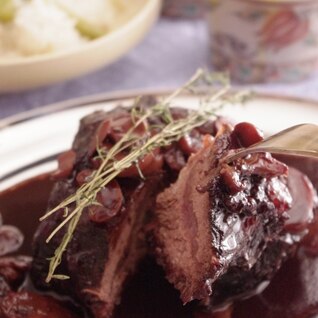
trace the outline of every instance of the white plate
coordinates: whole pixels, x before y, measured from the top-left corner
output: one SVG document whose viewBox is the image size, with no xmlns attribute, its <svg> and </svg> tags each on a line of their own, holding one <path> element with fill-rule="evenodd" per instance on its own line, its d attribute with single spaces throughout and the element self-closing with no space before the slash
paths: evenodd
<svg viewBox="0 0 318 318">
<path fill-rule="evenodd" d="M 161 6 L 161 0 L 129 0 L 132 8 L 134 8 L 132 12 L 127 13 L 127 17 L 120 26 L 108 34 L 96 40 L 89 42 L 79 48 L 65 52 L 59 52 L 36 56 L 5 61 L 0 59 L 0 92 L 7 92 L 28 89 L 70 79 L 84 74 L 88 72 L 110 63 L 119 58 L 139 42 L 145 35 L 156 20 L 159 14 Z"/>
<path fill-rule="evenodd" d="M 81 98 L 76 100 L 53 105 L 6 119 L 0 121 L 0 191 L 29 177 L 54 169 L 56 165 L 54 159 L 58 153 L 70 148 L 73 139 L 78 127 L 80 118 L 96 110 L 109 110 L 119 104 L 130 105 L 136 96 L 145 95 L 145 92 L 139 93 L 126 92 L 103 96 Z M 277 132 L 290 126 L 302 123 L 313 123 L 318 124 L 318 104 L 314 102 L 266 95 L 259 95 L 245 105 L 229 106 L 223 110 L 222 114 L 231 117 L 235 122 L 244 121 L 250 121 L 269 134 Z M 184 96 L 176 99 L 175 105 L 191 108 L 198 106 L 198 97 Z M 158 92 L 154 95 L 165 95 Z"/>
</svg>

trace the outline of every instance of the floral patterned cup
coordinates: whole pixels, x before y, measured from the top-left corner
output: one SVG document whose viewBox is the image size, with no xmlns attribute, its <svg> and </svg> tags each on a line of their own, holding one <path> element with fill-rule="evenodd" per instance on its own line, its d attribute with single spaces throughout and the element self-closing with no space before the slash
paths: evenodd
<svg viewBox="0 0 318 318">
<path fill-rule="evenodd" d="M 318 0 L 210 0 L 211 6 L 208 17 L 211 40 L 211 49 L 212 63 L 217 70 L 228 70 L 233 79 L 244 83 L 259 82 L 287 82 L 299 80 L 311 74 L 317 69 L 318 63 Z"/>
<path fill-rule="evenodd" d="M 165 16 L 172 17 L 193 18 L 197 18 L 202 17 L 204 12 L 206 8 L 206 0 L 164 0 L 163 3 L 163 13 Z"/>
</svg>

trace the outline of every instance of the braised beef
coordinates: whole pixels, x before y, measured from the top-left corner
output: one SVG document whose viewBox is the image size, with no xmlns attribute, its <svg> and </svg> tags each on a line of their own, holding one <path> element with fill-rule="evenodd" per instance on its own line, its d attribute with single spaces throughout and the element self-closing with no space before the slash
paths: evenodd
<svg viewBox="0 0 318 318">
<path fill-rule="evenodd" d="M 233 130 L 228 127 L 212 142 L 192 157 L 181 171 L 177 181 L 157 197 L 155 220 L 152 229 L 152 242 L 158 262 L 163 266 L 168 280 L 180 291 L 181 298 L 185 304 L 194 299 L 202 300 L 204 305 L 213 308 L 220 306 L 234 298 L 246 296 L 253 292 L 276 273 L 287 256 L 293 252 L 295 243 L 304 233 L 300 230 L 295 233 L 288 233 L 285 227 L 287 221 L 290 217 L 288 213 L 292 205 L 293 198 L 288 187 L 288 167 L 275 159 L 268 153 L 254 154 L 228 164 L 224 158 L 236 148 L 249 145 L 261 140 L 261 135 L 251 125 L 244 123 Z M 315 194 L 308 180 L 300 184 L 300 189 L 312 202 Z M 308 207 L 299 205 L 296 212 L 301 214 Z M 300 177 L 293 171 L 293 176 Z"/>
<path fill-rule="evenodd" d="M 121 295 L 128 278 L 134 273 L 139 263 L 149 251 L 145 238 L 146 234 L 150 237 L 150 248 L 163 268 L 168 279 L 180 293 L 182 301 L 186 303 L 196 299 L 201 300 L 206 309 L 215 309 L 234 299 L 249 295 L 273 277 L 287 258 L 295 252 L 295 242 L 301 240 L 313 218 L 313 210 L 315 203 L 315 192 L 308 179 L 296 170 L 289 170 L 287 166 L 267 153 L 249 155 L 230 163 L 226 162 L 226 156 L 239 148 L 246 147 L 263 139 L 262 135 L 252 124 L 242 123 L 232 129 L 222 118 L 195 129 L 168 147 L 157 149 L 140 160 L 138 164 L 122 171 L 118 177 L 99 191 L 96 198 L 98 203 L 85 208 L 73 237 L 63 257 L 57 273 L 68 275 L 70 279 L 45 282 L 50 258 L 65 234 L 65 228 L 59 231 L 50 242 L 46 243 L 47 236 L 61 223 L 64 211 L 59 211 L 40 224 L 34 238 L 34 259 L 31 274 L 34 284 L 40 289 L 52 291 L 70 296 L 88 310 L 89 314 L 101 318 L 111 316 L 115 307 L 120 301 Z M 93 173 L 101 166 L 100 152 L 107 153 L 134 123 L 130 109 L 119 107 L 110 112 L 98 112 L 83 118 L 71 150 L 59 157 L 59 168 L 54 175 L 57 181 L 51 194 L 48 209 L 54 207 L 91 178 Z M 154 117 L 140 124 L 134 133 L 139 145 L 143 144 L 145 136 L 156 134 L 165 123 L 165 119 Z M 186 116 L 187 110 L 173 109 L 170 114 L 174 119 Z M 113 158 L 119 160 L 128 154 L 130 150 L 125 150 Z M 230 317 L 231 309 L 212 315 Z M 299 204 L 298 194 L 306 197 L 307 204 Z M 142 99 L 139 107 L 145 107 L 146 102 Z M 291 184 L 297 184 L 298 191 Z"/>
<path fill-rule="evenodd" d="M 194 130 L 185 138 L 173 144 L 171 148 L 157 149 L 140 160 L 139 167 L 133 166 L 121 172 L 118 178 L 100 191 L 97 196 L 98 205 L 93 205 L 84 210 L 75 233 L 58 269 L 58 273 L 68 275 L 71 279 L 62 281 L 54 280 L 50 284 L 45 284 L 45 277 L 48 271 L 48 258 L 52 256 L 55 250 L 65 233 L 65 229 L 61 230 L 48 244 L 44 241 L 60 222 L 64 211 L 60 211 L 40 224 L 34 238 L 34 259 L 32 273 L 34 284 L 41 289 L 46 289 L 69 295 L 88 308 L 91 313 L 97 317 L 110 317 L 115 305 L 119 303 L 123 286 L 127 278 L 134 272 L 139 260 L 143 258 L 146 252 L 146 246 L 144 236 L 145 221 L 150 218 L 150 212 L 155 204 L 155 197 L 176 175 L 172 171 L 178 172 L 185 164 L 190 154 L 198 150 L 202 143 L 202 133 L 198 130 Z M 82 119 L 79 131 L 74 141 L 72 149 L 59 158 L 59 171 L 55 175 L 59 179 L 54 187 L 50 199 L 49 208 L 54 207 L 70 194 L 75 192 L 80 185 L 89 180 L 91 174 L 102 164 L 96 150 L 107 152 L 123 135 L 134 123 L 129 109 L 119 108 L 107 113 L 97 112 Z M 142 123 L 135 132 L 138 141 L 141 145 L 146 134 L 155 134 L 164 122 L 164 118 L 151 118 L 146 122 Z M 180 109 L 174 109 L 171 113 L 174 118 L 183 117 L 188 112 Z M 215 131 L 215 125 L 212 121 L 201 128 L 205 131 Z M 124 152 L 117 155 L 118 160 L 127 154 Z M 140 169 L 146 180 L 140 179 Z M 141 100 L 141 108 L 145 101 Z"/>
<path fill-rule="evenodd" d="M 62 273 L 70 276 L 70 280 L 62 281 L 53 280 L 48 286 L 45 282 L 45 276 L 48 270 L 47 258 L 53 255 L 54 251 L 64 234 L 63 230 L 47 245 L 45 241 L 47 237 L 60 221 L 62 212 L 47 220 L 41 224 L 35 236 L 34 264 L 32 274 L 34 282 L 40 288 L 52 289 L 60 293 L 68 294 L 87 306 L 96 317 L 110 317 L 114 307 L 119 301 L 124 282 L 129 275 L 134 272 L 136 266 L 145 253 L 145 247 L 142 229 L 146 212 L 153 206 L 156 193 L 160 187 L 162 177 L 161 166 L 157 167 L 156 176 L 151 174 L 152 167 L 146 171 L 148 166 L 157 159 L 153 156 L 139 164 L 148 178 L 144 181 L 140 180 L 137 168 L 128 169 L 123 177 L 136 176 L 130 180 L 123 178 L 113 182 L 99 192 L 97 198 L 100 204 L 92 206 L 84 211 L 74 236 L 64 256 L 63 261 L 59 269 Z M 76 154 L 72 172 L 67 168 L 68 177 L 58 181 L 53 190 L 50 201 L 50 207 L 54 206 L 68 195 L 74 192 L 81 183 L 86 181 L 89 176 L 100 164 L 94 155 L 97 147 L 104 148 L 106 152 L 122 135 L 126 131 L 132 126 L 132 120 L 128 110 L 119 108 L 110 113 L 97 112 L 83 119 L 78 133 L 74 141 L 73 150 Z M 68 164 L 62 164 L 62 170 Z M 144 134 L 145 130 L 141 129 L 140 133 Z"/>
</svg>

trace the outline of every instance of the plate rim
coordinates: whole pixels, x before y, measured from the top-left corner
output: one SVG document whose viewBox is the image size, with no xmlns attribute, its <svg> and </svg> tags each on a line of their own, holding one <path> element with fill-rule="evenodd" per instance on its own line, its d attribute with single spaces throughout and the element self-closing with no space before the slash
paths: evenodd
<svg viewBox="0 0 318 318">
<path fill-rule="evenodd" d="M 116 106 L 116 104 L 125 103 L 139 96 L 147 96 L 151 95 L 163 97 L 175 90 L 170 88 L 152 89 L 144 89 L 126 90 L 110 92 L 104 92 L 97 94 L 84 96 L 62 101 L 16 114 L 0 120 L 0 135 L 9 131 L 17 129 L 22 126 L 35 123 L 42 120 L 48 120 L 56 115 L 63 117 L 63 113 L 67 116 L 69 112 L 75 112 L 90 108 L 95 109 L 109 105 Z M 272 103 L 276 106 L 275 104 L 282 102 L 284 107 L 288 106 L 288 102 L 292 102 L 291 107 L 302 108 L 307 108 L 313 114 L 317 114 L 318 119 L 318 101 L 291 96 L 263 93 L 255 93 L 249 103 L 253 110 L 253 100 L 257 110 L 262 103 Z M 25 177 L 25 174 L 33 174 L 36 169 L 45 167 L 45 171 L 47 171 L 47 166 L 51 166 L 52 161 L 59 152 L 49 153 L 44 154 L 40 159 L 30 162 L 26 162 L 21 166 L 14 167 L 7 173 L 3 175 L 0 174 L 0 179 L 2 186 L 0 186 L 0 192 L 8 187 L 4 187 L 3 180 L 6 186 L 9 184 L 17 184 L 16 180 L 22 176 Z M 189 92 L 185 92 L 180 95 L 180 98 L 200 98 L 200 94 L 195 96 Z M 199 93 L 204 94 L 204 90 Z"/>
<path fill-rule="evenodd" d="M 77 97 L 49 104 L 25 111 L 14 114 L 0 119 L 0 131 L 6 128 L 40 117 L 60 112 L 74 108 L 77 108 L 92 105 L 105 102 L 109 102 L 135 98 L 141 96 L 148 96 L 152 95 L 157 96 L 164 96 L 174 91 L 173 89 L 168 88 L 155 89 L 151 88 L 149 89 L 141 89 L 119 90 L 111 92 L 105 92 Z M 292 96 L 281 94 L 271 93 L 253 92 L 254 99 L 271 99 L 289 102 L 287 101 L 299 103 L 308 107 L 316 105 L 318 110 L 318 101 L 317 99 Z M 181 96 L 189 96 L 191 93 L 182 93 Z M 237 89 L 233 90 L 237 92 Z"/>
</svg>

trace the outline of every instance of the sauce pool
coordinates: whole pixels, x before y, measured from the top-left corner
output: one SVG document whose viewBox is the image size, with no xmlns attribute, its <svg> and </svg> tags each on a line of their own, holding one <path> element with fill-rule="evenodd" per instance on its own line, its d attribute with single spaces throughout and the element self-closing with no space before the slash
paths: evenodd
<svg viewBox="0 0 318 318">
<path fill-rule="evenodd" d="M 139 271 L 128 283 L 123 294 L 121 304 L 117 307 L 114 318 L 138 317 L 167 318 L 171 317 L 190 318 L 294 318 L 311 318 L 318 314 L 318 253 L 306 253 L 306 246 L 302 246 L 296 256 L 285 263 L 264 292 L 244 301 L 236 302 L 232 307 L 221 312 L 213 313 L 199 313 L 195 304 L 183 306 L 179 299 L 178 292 L 165 280 L 163 270 L 150 258 L 145 259 L 140 266 Z M 50 179 L 49 173 L 29 180 L 0 193 L 0 210 L 3 217 L 3 223 L 13 225 L 19 228 L 25 236 L 25 240 L 18 254 L 31 255 L 32 238 L 39 221 L 39 217 L 45 212 L 48 198 L 53 186 L 54 181 Z M 317 239 L 318 233 L 318 223 L 312 227 L 312 236 Z"/>
<path fill-rule="evenodd" d="M 123 294 L 121 303 L 116 310 L 114 318 L 131 318 L 136 317 L 141 318 L 146 317 L 159 318 L 180 317 L 189 318 L 193 317 L 193 305 L 183 306 L 179 298 L 178 292 L 165 280 L 163 272 L 160 267 L 155 264 L 154 260 L 149 258 L 144 260 L 140 266 L 139 271 L 128 283 Z M 46 210 L 47 202 L 54 183 L 49 174 L 45 174 L 25 181 L 1 193 L 0 194 L 0 210 L 3 217 L 3 223 L 14 225 L 20 229 L 25 236 L 25 240 L 21 248 L 17 253 L 22 254 L 31 255 L 32 251 L 32 238 L 40 218 Z"/>
</svg>

